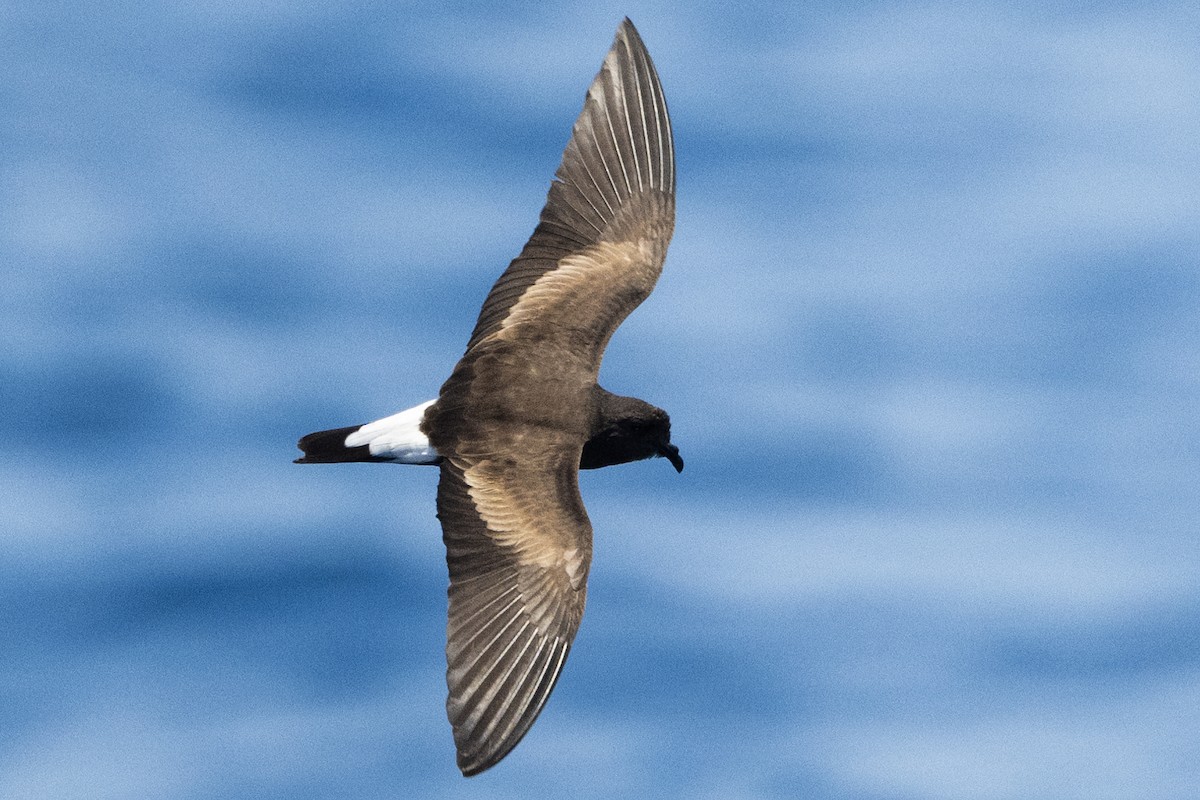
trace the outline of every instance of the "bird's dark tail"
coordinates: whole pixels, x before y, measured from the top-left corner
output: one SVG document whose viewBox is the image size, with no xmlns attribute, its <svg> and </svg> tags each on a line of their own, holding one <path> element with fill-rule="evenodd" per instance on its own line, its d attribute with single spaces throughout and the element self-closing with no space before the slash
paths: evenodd
<svg viewBox="0 0 1200 800">
<path fill-rule="evenodd" d="M 303 457 L 296 459 L 294 463 L 378 462 L 390 459 L 372 455 L 368 444 L 350 447 L 346 446 L 346 440 L 349 435 L 359 430 L 363 425 L 352 426 L 310 433 L 299 440 L 298 446 L 304 453 Z"/>
<path fill-rule="evenodd" d="M 346 427 L 316 432 L 303 437 L 297 445 L 305 454 L 295 463 L 383 462 L 432 465 L 440 463 L 440 457 L 421 428 L 425 411 L 435 402 L 431 400 L 406 410 L 364 425 Z"/>
</svg>

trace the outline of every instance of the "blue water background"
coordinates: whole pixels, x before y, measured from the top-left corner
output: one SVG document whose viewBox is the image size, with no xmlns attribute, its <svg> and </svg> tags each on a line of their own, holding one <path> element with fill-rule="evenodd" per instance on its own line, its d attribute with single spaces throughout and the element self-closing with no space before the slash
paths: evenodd
<svg viewBox="0 0 1200 800">
<path fill-rule="evenodd" d="M 436 9 L 403 3 L 15 2 L 0 14 L 0 797 L 54 800 L 468 797 L 847 798 L 854 800 L 1193 799 L 1200 779 L 1200 20 L 1194 4 L 880 3 L 554 3 Z M 661 460 L 585 475 L 581 483 L 597 536 L 587 616 L 557 691 L 531 734 L 498 769 L 467 782 L 457 774 L 443 709 L 444 561 L 434 510 L 435 470 L 384 466 L 294 467 L 294 440 L 310 430 L 368 421 L 433 397 L 461 351 L 487 288 L 530 233 L 583 94 L 624 14 L 633 17 L 658 64 L 675 124 L 679 175 L 677 232 L 659 288 L 612 340 L 601 381 L 669 409 L 688 469 L 679 477 Z"/>
</svg>

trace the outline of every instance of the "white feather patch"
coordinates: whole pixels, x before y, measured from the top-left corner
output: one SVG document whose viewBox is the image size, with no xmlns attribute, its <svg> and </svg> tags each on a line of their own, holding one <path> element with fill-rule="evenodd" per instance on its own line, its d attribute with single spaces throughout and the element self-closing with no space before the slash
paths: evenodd
<svg viewBox="0 0 1200 800">
<path fill-rule="evenodd" d="M 368 445 L 371 455 L 387 458 L 398 463 L 417 464 L 432 464 L 437 462 L 439 455 L 419 428 L 426 409 L 436 401 L 431 400 L 414 407 L 365 425 L 347 436 L 345 443 L 347 448 Z"/>
</svg>

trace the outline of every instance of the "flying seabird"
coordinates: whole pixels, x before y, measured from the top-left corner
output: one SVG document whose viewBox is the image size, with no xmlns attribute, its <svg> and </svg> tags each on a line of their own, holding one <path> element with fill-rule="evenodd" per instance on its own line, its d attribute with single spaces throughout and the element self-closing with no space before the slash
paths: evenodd
<svg viewBox="0 0 1200 800">
<path fill-rule="evenodd" d="M 305 455 L 296 463 L 369 461 L 438 465 L 441 471 L 436 505 L 449 565 L 448 708 L 462 774 L 474 775 L 495 765 L 518 743 L 536 719 L 557 680 L 582 618 L 593 532 L 579 491 L 578 471 L 663 456 L 680 472 L 684 463 L 671 439 L 668 413 L 641 400 L 612 394 L 596 384 L 602 355 L 615 329 L 650 293 L 659 277 L 674 226 L 675 165 L 670 121 L 658 75 L 634 26 L 625 18 L 586 97 L 534 233 L 488 293 L 465 352 L 435 399 L 369 424 L 311 433 L 298 442 Z"/>
</svg>

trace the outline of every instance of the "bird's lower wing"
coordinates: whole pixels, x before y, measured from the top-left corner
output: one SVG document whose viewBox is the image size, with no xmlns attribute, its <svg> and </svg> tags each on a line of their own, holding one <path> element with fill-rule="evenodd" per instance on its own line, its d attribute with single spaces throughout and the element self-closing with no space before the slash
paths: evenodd
<svg viewBox="0 0 1200 800">
<path fill-rule="evenodd" d="M 591 530 L 578 492 L 576 467 L 566 459 L 564 467 L 535 474 L 484 459 L 474 463 L 449 458 L 442 464 L 437 505 L 446 547 L 450 579 L 447 654 L 448 713 L 458 752 L 458 764 L 465 776 L 479 773 L 500 761 L 525 735 L 547 700 L 567 656 L 583 612 L 591 547 Z"/>
</svg>

